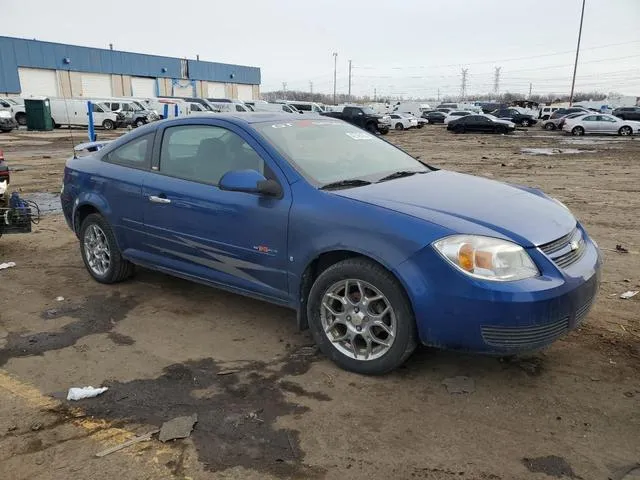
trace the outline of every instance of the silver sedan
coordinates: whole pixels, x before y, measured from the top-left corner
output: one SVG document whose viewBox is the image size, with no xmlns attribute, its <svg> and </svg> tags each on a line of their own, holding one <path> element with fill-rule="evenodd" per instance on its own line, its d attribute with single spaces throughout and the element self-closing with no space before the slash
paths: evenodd
<svg viewBox="0 0 640 480">
<path fill-rule="evenodd" d="M 612 115 L 602 114 L 594 114 L 590 115 L 585 115 L 572 119 L 567 119 L 562 127 L 563 131 L 570 133 L 577 136 L 588 134 L 616 134 L 626 136 L 640 134 L 640 122 L 623 120 Z"/>
</svg>

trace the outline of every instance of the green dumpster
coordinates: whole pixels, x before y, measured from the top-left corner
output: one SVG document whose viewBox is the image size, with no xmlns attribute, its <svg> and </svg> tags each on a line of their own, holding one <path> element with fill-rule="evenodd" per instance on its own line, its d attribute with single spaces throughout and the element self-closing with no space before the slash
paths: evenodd
<svg viewBox="0 0 640 480">
<path fill-rule="evenodd" d="M 24 101 L 27 120 L 27 128 L 31 131 L 48 131 L 53 130 L 53 123 L 51 115 L 50 102 L 48 98 L 43 99 L 25 99 Z"/>
</svg>

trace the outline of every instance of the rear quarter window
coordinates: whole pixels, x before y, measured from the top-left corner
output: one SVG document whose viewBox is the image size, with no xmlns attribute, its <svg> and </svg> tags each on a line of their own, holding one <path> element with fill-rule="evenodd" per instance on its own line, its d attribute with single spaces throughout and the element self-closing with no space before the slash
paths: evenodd
<svg viewBox="0 0 640 480">
<path fill-rule="evenodd" d="M 101 158 L 103 161 L 123 166 L 139 169 L 148 169 L 150 165 L 151 152 L 155 131 L 132 140 L 116 148 Z"/>
</svg>

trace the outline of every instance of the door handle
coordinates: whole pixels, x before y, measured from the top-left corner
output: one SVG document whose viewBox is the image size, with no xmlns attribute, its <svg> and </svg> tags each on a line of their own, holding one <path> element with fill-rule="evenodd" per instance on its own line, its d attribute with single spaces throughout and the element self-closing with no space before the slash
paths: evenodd
<svg viewBox="0 0 640 480">
<path fill-rule="evenodd" d="M 171 200 L 165 197 L 161 196 L 155 196 L 151 195 L 153 196 L 149 196 L 149 200 L 153 203 L 166 204 L 170 204 L 171 202 Z"/>
</svg>

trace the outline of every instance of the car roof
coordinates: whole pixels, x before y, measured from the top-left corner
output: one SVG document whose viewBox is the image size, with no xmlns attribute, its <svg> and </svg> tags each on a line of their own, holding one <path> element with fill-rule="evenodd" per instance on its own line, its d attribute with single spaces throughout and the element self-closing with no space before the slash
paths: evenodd
<svg viewBox="0 0 640 480">
<path fill-rule="evenodd" d="M 283 112 L 275 112 L 259 111 L 257 112 L 247 112 L 211 113 L 199 115 L 194 118 L 203 119 L 201 118 L 222 119 L 238 125 L 259 123 L 276 122 L 301 121 L 302 119 L 300 115 Z M 189 124 L 188 120 L 195 117 L 182 117 L 165 120 L 163 122 L 180 124 L 182 123 Z M 337 119 L 328 117 L 326 119 L 336 120 Z"/>
</svg>

